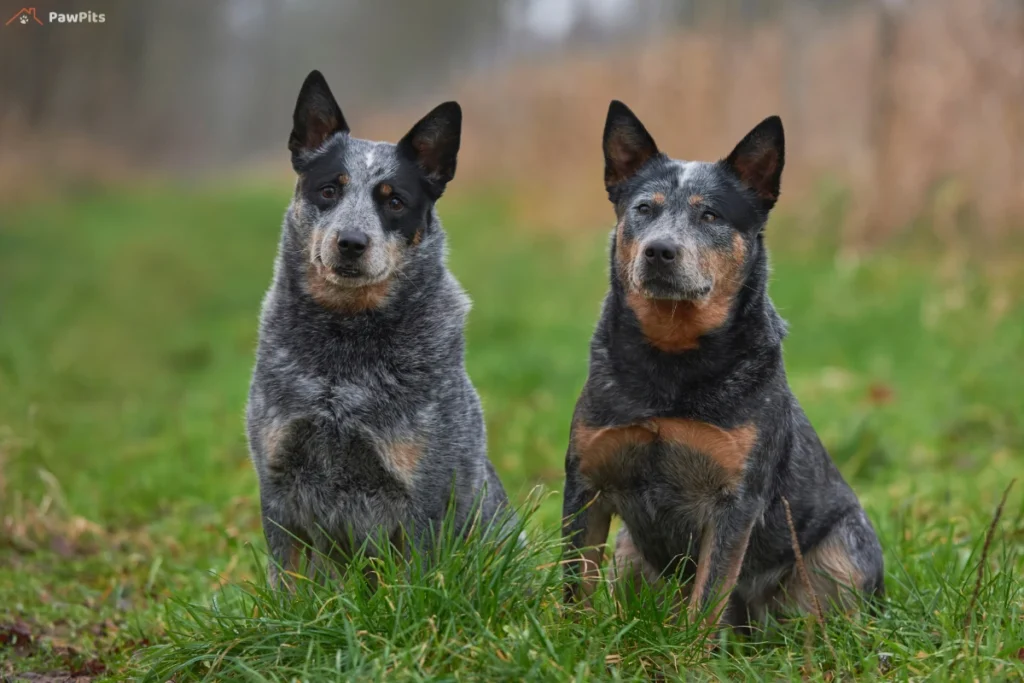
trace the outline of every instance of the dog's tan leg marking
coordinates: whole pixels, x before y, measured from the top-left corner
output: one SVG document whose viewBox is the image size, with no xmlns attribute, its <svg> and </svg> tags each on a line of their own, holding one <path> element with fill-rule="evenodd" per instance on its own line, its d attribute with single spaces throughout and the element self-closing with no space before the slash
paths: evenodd
<svg viewBox="0 0 1024 683">
<path fill-rule="evenodd" d="M 846 548 L 841 541 L 833 534 L 824 539 L 818 546 L 804 555 L 804 559 L 812 589 L 823 609 L 835 606 L 845 611 L 853 609 L 856 604 L 857 591 L 864 585 L 864 577 L 854 564 Z M 785 607 L 796 606 L 802 613 L 813 614 L 814 606 L 813 597 L 809 594 L 804 584 L 795 573 L 784 583 L 782 599 Z"/>
<path fill-rule="evenodd" d="M 270 560 L 267 569 L 270 586 L 286 588 L 290 592 L 295 592 L 295 575 L 299 575 L 302 568 L 303 557 L 310 558 L 309 549 L 296 539 L 291 538 L 287 554 L 283 559 L 282 566 L 278 566 L 274 559 Z M 313 562 L 307 558 L 307 572 L 311 567 Z"/>
<path fill-rule="evenodd" d="M 732 592 L 738 582 L 755 521 L 752 519 L 731 550 L 726 568 L 725 576 L 715 609 L 709 619 L 709 625 L 716 626 L 720 624 Z"/>
<path fill-rule="evenodd" d="M 607 543 L 611 517 L 610 511 L 596 499 L 588 505 L 587 512 L 587 524 L 584 532 L 583 545 L 585 549 L 582 555 L 581 566 L 581 595 L 588 604 L 600 578 L 605 548 Z"/>
<path fill-rule="evenodd" d="M 308 549 L 297 541 L 293 539 L 293 543 L 288 556 L 288 564 L 287 568 L 289 571 L 298 572 L 302 567 L 302 563 L 303 557 L 309 557 Z"/>
<path fill-rule="evenodd" d="M 627 587 L 632 589 L 634 593 L 639 593 L 643 581 L 654 587 L 660 583 L 660 574 L 642 555 L 636 546 L 628 527 L 622 526 L 616 539 L 615 549 L 612 562 L 609 569 L 609 582 L 612 586 Z"/>
<path fill-rule="evenodd" d="M 668 353 L 677 353 L 698 348 L 700 337 L 719 328 L 727 321 L 736 295 L 742 285 L 741 272 L 746 256 L 746 244 L 737 232 L 733 239 L 731 251 L 709 250 L 700 256 L 714 281 L 712 293 L 702 301 L 680 301 L 648 298 L 631 286 L 631 281 L 623 278 L 623 283 L 627 290 L 627 303 L 635 315 L 648 342 L 656 348 Z"/>
<path fill-rule="evenodd" d="M 714 552 L 716 531 L 712 522 L 709 521 L 703 528 L 701 542 L 697 562 L 696 574 L 690 591 L 688 612 L 691 623 L 695 620 L 702 607 L 702 597 L 706 589 L 710 576 Z"/>
</svg>

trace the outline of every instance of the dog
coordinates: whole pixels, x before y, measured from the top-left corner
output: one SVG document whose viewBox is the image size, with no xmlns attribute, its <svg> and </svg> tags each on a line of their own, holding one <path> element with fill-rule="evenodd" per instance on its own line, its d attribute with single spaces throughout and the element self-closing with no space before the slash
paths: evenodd
<svg viewBox="0 0 1024 683">
<path fill-rule="evenodd" d="M 661 153 L 645 127 L 625 104 L 611 102 L 603 135 L 606 188 L 618 220 L 610 239 L 610 287 L 591 343 L 588 376 L 574 411 L 566 460 L 563 533 L 569 553 L 565 571 L 566 601 L 589 600 L 598 579 L 612 514 L 623 518 L 609 575 L 614 586 L 634 586 L 676 575 L 686 583 L 689 617 L 745 629 L 771 615 L 806 613 L 825 603 L 853 610 L 864 597 L 884 594 L 883 557 L 877 535 L 850 486 L 843 480 L 787 384 L 781 345 L 787 329 L 766 293 L 769 273 L 764 235 L 766 221 L 779 196 L 784 159 L 784 131 L 779 117 L 768 117 L 747 134 L 725 159 L 716 162 L 678 161 Z M 809 581 L 799 575 L 787 511 L 789 507 Z"/>
<path fill-rule="evenodd" d="M 445 235 L 434 206 L 455 174 L 463 114 L 457 102 L 442 103 L 422 119 L 396 144 L 354 138 L 323 75 L 313 70 L 300 89 L 288 146 L 298 181 L 284 220 L 272 283 L 262 305 L 258 346 L 247 406 L 247 438 L 259 481 L 263 526 L 271 557 L 270 581 L 277 584 L 281 571 L 296 572 L 304 558 L 311 567 L 319 555 L 342 563 L 359 547 L 378 554 L 387 542 L 402 550 L 430 547 L 447 515 L 463 531 L 474 523 L 488 524 L 506 513 L 507 496 L 486 453 L 485 425 L 480 400 L 465 370 L 463 330 L 471 301 L 446 266 Z"/>
</svg>

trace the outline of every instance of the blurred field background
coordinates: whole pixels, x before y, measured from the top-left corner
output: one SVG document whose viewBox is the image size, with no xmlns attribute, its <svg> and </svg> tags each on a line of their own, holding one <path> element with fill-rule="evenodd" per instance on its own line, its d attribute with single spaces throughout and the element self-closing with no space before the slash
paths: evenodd
<svg viewBox="0 0 1024 683">
<path fill-rule="evenodd" d="M 256 319 L 293 180 L 285 145 L 298 86 L 310 68 L 322 69 L 357 136 L 394 140 L 440 100 L 458 98 L 466 115 L 458 174 L 438 209 L 450 234 L 451 267 L 475 301 L 468 331 L 468 368 L 485 402 L 492 458 L 517 501 L 539 484 L 549 495 L 533 521 L 539 528 L 557 526 L 564 449 L 573 403 L 585 377 L 587 344 L 606 285 L 606 239 L 613 218 L 601 184 L 600 132 L 609 98 L 623 99 L 642 117 L 663 150 L 679 158 L 717 159 L 768 113 L 782 114 L 788 141 L 782 201 L 767 230 L 774 260 L 773 299 L 792 327 L 784 349 L 793 389 L 882 532 L 893 582 L 911 576 L 940 593 L 933 566 L 939 553 L 950 572 L 972 573 L 976 550 L 1005 484 L 1024 473 L 1024 244 L 1024 4 L 1018 0 L 809 1 L 436 0 L 432 2 L 290 0 L 112 1 L 38 6 L 40 18 L 51 10 L 104 12 L 104 24 L 0 27 L 0 665 L 0 675 L 123 677 L 128 658 L 143 645 L 164 642 L 168 599 L 204 602 L 220 586 L 254 577 L 262 545 L 256 489 L 243 438 L 242 413 L 255 342 Z M 1005 602 L 982 602 L 989 634 L 974 673 L 999 679 L 1024 665 L 1024 623 L 1019 585 L 1024 505 L 1018 489 L 997 528 L 990 570 L 1017 582 Z M 958 652 L 957 628 L 936 617 L 934 644 L 896 655 L 896 677 L 947 673 Z M 941 594 L 962 610 L 967 596 Z M 2 21 L 20 8 L 3 1 Z"/>
</svg>

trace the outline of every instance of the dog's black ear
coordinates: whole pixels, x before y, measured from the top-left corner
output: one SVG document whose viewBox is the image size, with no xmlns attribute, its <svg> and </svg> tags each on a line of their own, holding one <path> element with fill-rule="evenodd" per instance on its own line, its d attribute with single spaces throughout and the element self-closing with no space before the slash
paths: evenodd
<svg viewBox="0 0 1024 683">
<path fill-rule="evenodd" d="M 306 78 L 300 90 L 293 116 L 293 127 L 289 140 L 288 147 L 292 154 L 294 161 L 305 152 L 316 150 L 329 138 L 336 133 L 347 133 L 349 129 L 341 110 L 330 90 L 326 81 L 319 71 L 313 70 Z"/>
<path fill-rule="evenodd" d="M 614 202 L 614 188 L 633 176 L 651 159 L 659 155 L 658 149 L 653 139 L 640 121 L 626 105 L 615 99 L 609 105 L 603 136 L 603 146 L 605 161 L 605 186 Z"/>
<path fill-rule="evenodd" d="M 435 200 L 441 196 L 448 182 L 452 180 L 455 174 L 457 158 L 461 140 L 462 111 L 458 102 L 450 101 L 436 107 L 418 122 L 413 127 L 398 143 L 398 150 L 401 155 L 417 164 L 428 182 Z"/>
<path fill-rule="evenodd" d="M 779 196 L 781 177 L 785 159 L 784 131 L 781 119 L 777 116 L 771 116 L 765 119 L 746 135 L 723 162 L 745 186 L 753 190 L 761 200 L 766 211 L 773 207 Z"/>
</svg>

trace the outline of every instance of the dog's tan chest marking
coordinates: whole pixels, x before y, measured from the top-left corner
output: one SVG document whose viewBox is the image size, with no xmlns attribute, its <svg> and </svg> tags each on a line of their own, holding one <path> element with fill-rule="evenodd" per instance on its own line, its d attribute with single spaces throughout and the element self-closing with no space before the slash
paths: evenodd
<svg viewBox="0 0 1024 683">
<path fill-rule="evenodd" d="M 727 429 L 699 421 L 679 418 L 654 418 L 639 424 L 615 427 L 593 428 L 578 422 L 573 433 L 574 445 L 580 459 L 580 472 L 585 476 L 597 476 L 603 472 L 619 470 L 630 464 L 618 461 L 632 449 L 660 442 L 703 455 L 712 461 L 725 475 L 728 481 L 737 482 L 745 467 L 747 459 L 757 440 L 757 428 L 751 423 Z"/>
<path fill-rule="evenodd" d="M 738 232 L 733 238 L 731 251 L 709 250 L 700 255 L 714 279 L 714 289 L 709 298 L 703 301 L 680 301 L 648 298 L 627 286 L 627 303 L 635 315 L 646 338 L 655 348 L 668 353 L 677 353 L 698 348 L 699 338 L 721 327 L 728 319 L 734 299 L 742 284 L 741 273 L 746 254 L 746 245 Z M 627 264 L 632 262 L 633 252 L 624 248 L 619 264 L 622 274 L 631 274 Z M 623 282 L 630 283 L 625 277 Z"/>
<path fill-rule="evenodd" d="M 333 284 L 320 273 L 317 266 L 310 264 L 307 281 L 309 292 L 312 298 L 327 309 L 346 314 L 353 314 L 377 308 L 386 300 L 391 288 L 391 280 L 385 280 L 381 282 L 360 287 L 350 288 L 342 288 Z"/>
<path fill-rule="evenodd" d="M 268 461 L 273 464 L 280 456 L 280 446 L 282 441 L 286 435 L 286 424 L 276 418 L 267 420 L 259 429 L 259 433 L 263 452 Z"/>
<path fill-rule="evenodd" d="M 423 453 L 423 446 L 417 439 L 395 440 L 383 445 L 381 449 L 381 455 L 387 468 L 406 485 L 411 485 L 418 465 Z"/>
<path fill-rule="evenodd" d="M 304 430 L 312 429 L 306 420 L 295 420 L 287 421 L 273 417 L 260 431 L 263 452 L 270 466 L 282 470 L 289 470 L 296 458 L 302 460 L 312 455 L 301 451 Z M 418 466 L 424 454 L 423 438 L 415 436 L 404 436 L 390 439 L 375 438 L 372 449 L 380 459 L 381 463 L 386 471 L 405 486 L 409 487 L 413 485 Z"/>
</svg>

